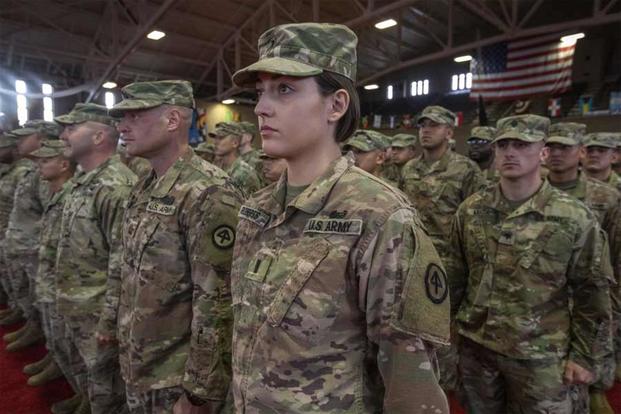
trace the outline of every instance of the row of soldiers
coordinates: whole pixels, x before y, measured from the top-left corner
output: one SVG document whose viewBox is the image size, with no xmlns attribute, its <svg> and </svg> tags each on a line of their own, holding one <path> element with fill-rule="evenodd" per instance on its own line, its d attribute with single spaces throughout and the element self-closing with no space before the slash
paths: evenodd
<svg viewBox="0 0 621 414">
<path fill-rule="evenodd" d="M 137 82 L 122 89 L 125 99 L 109 110 L 93 104 L 78 104 L 54 123 L 34 121 L 2 137 L 2 226 L 3 288 L 10 306 L 0 322 L 6 324 L 27 317 L 25 328 L 11 337 L 13 350 L 31 340 L 40 325 L 52 357 L 25 368 L 30 372 L 60 370 L 77 395 L 52 407 L 54 413 L 210 413 L 233 408 L 238 412 L 447 412 L 446 398 L 439 392 L 434 352 L 439 343 L 440 381 L 446 390 L 454 389 L 471 412 L 588 412 L 590 383 L 592 406 L 601 406 L 602 391 L 611 384 L 614 364 L 613 336 L 618 340 L 620 245 L 619 191 L 588 178 L 589 171 L 600 171 L 600 180 L 614 179 L 610 165 L 616 142 L 611 134 L 586 135 L 584 169 L 579 169 L 585 132 L 582 125 L 556 124 L 536 114 L 503 118 L 490 134 L 500 185 L 489 185 L 477 163 L 450 150 L 456 115 L 441 106 L 426 107 L 418 118 L 420 155 L 404 162 L 392 185 L 373 175 L 386 157 L 387 137 L 361 130 L 343 144 L 346 155 L 337 156 L 309 186 L 290 184 L 291 160 L 276 182 L 255 193 L 258 173 L 241 162 L 243 128 L 238 124 L 220 124 L 214 132 L 214 164 L 203 160 L 187 145 L 194 104 L 192 86 L 186 81 Z M 255 111 L 264 124 L 262 133 L 274 150 L 291 145 L 310 151 L 315 149 L 289 140 L 309 138 L 294 125 L 304 123 L 305 112 L 276 117 L 273 107 L 315 110 L 313 127 L 322 127 L 323 113 L 305 102 L 331 102 L 337 112 L 347 105 L 341 88 L 319 100 L 314 81 L 294 83 L 307 94 L 295 95 L 288 84 L 274 84 L 274 74 L 308 77 L 326 71 L 355 79 L 355 34 L 342 25 L 300 24 L 274 27 L 260 37 L 260 62 L 235 74 L 235 84 L 260 83 L 263 88 Z M 137 162 L 132 157 L 147 158 L 151 167 L 138 178 L 127 165 Z M 292 135 L 276 138 L 279 126 L 273 118 L 289 127 Z M 405 157 L 412 156 L 412 139 L 405 136 Z M 125 155 L 116 155 L 119 133 L 123 138 Z M 541 160 L 546 159 L 550 172 L 542 179 Z M 233 167 L 246 170 L 235 182 Z M 331 136 L 324 143 L 329 150 L 336 147 Z M 484 139 L 473 136 L 471 146 Z"/>
</svg>

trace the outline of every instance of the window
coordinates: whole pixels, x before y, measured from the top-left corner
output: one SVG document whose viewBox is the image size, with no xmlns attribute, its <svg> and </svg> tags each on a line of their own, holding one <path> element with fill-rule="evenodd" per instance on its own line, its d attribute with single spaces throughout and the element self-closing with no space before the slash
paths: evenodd
<svg viewBox="0 0 621 414">
<path fill-rule="evenodd" d="M 451 82 L 451 90 L 454 91 L 469 90 L 472 86 L 472 73 L 466 73 L 468 74 L 461 73 L 463 74 L 458 74 L 452 75 Z"/>
<path fill-rule="evenodd" d="M 53 105 L 53 100 L 51 96 L 53 92 L 53 87 L 49 84 L 42 84 L 42 94 L 44 95 L 43 100 L 43 117 L 45 121 L 52 122 L 54 118 Z"/>
<path fill-rule="evenodd" d="M 415 96 L 428 95 L 429 91 L 429 82 L 426 78 L 425 80 L 420 80 L 411 82 L 410 91 L 411 96 Z"/>
<path fill-rule="evenodd" d="M 105 97 L 104 95 L 105 101 L 105 107 L 109 109 L 113 107 L 115 103 L 115 97 L 113 93 L 111 92 L 105 92 Z"/>
<path fill-rule="evenodd" d="M 28 116 L 27 99 L 25 94 L 27 93 L 27 88 L 26 83 L 22 80 L 16 80 L 15 85 L 15 89 L 17 93 L 16 97 L 17 107 L 17 111 L 18 121 L 20 126 L 24 125 L 28 120 Z"/>
<path fill-rule="evenodd" d="M 391 85 L 390 84 L 387 88 L 387 98 L 388 100 L 392 100 L 393 98 L 393 86 Z"/>
</svg>

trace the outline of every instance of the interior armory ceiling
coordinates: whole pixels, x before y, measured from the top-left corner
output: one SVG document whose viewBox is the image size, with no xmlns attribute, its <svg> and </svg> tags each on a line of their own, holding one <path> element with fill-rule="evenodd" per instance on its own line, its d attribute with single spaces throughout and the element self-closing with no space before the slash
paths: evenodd
<svg viewBox="0 0 621 414">
<path fill-rule="evenodd" d="M 0 0 L 0 67 L 4 71 L 54 81 L 56 91 L 77 86 L 89 93 L 89 99 L 98 93 L 103 81 L 114 80 L 121 86 L 134 81 L 179 78 L 191 80 L 198 96 L 221 99 L 239 92 L 231 86 L 230 76 L 235 70 L 255 60 L 257 39 L 265 29 L 280 23 L 310 21 L 345 23 L 359 36 L 359 80 L 363 83 L 415 64 L 473 51 L 473 47 L 519 35 L 531 35 L 556 31 L 570 31 L 597 25 L 621 22 L 620 0 L 157 0 Z M 372 26 L 384 18 L 393 18 L 400 23 L 395 27 L 381 31 Z M 158 41 L 146 39 L 144 35 L 155 28 L 165 32 L 167 37 Z"/>
</svg>

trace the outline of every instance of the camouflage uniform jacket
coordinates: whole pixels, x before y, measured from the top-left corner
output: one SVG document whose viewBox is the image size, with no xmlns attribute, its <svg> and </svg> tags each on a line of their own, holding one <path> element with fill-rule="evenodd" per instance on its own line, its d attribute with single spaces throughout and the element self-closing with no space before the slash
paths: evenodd
<svg viewBox="0 0 621 414">
<path fill-rule="evenodd" d="M 38 302 L 43 303 L 53 303 L 56 299 L 56 280 L 55 263 L 59 239 L 62 214 L 64 202 L 72 187 L 71 182 L 67 182 L 60 190 L 52 194 L 44 210 L 41 222 L 41 230 L 38 257 L 38 266 L 36 279 L 35 294 Z"/>
<path fill-rule="evenodd" d="M 435 407 L 437 413 L 448 413 L 446 403 L 432 368 L 435 359 L 430 342 L 446 343 L 449 329 L 447 281 L 437 253 L 405 196 L 380 180 L 354 166 L 353 158 L 345 156 L 336 160 L 327 171 L 285 207 L 286 175 L 259 192 L 241 208 L 231 277 L 235 320 L 233 342 L 233 394 L 237 413 L 287 412 L 356 413 L 419 413 L 418 407 Z M 431 280 L 438 284 L 425 289 L 425 283 Z"/>
<path fill-rule="evenodd" d="M 34 169 L 34 165 L 29 159 L 21 159 L 9 165 L 9 170 L 5 170 L 0 179 L 0 241 L 3 241 L 5 237 L 10 215 L 12 211 L 15 198 L 15 190 L 20 180 L 30 171 Z"/>
<path fill-rule="evenodd" d="M 13 205 L 5 235 L 5 256 L 21 260 L 28 256 L 38 255 L 40 233 L 41 229 L 41 218 L 49 197 L 49 184 L 40 178 L 39 169 L 31 162 L 29 167 L 16 186 Z"/>
<path fill-rule="evenodd" d="M 394 183 L 399 183 L 400 179 L 400 175 L 401 169 L 397 164 L 392 163 L 390 164 L 386 164 L 382 166 L 380 173 L 380 177 L 388 181 L 392 185 Z"/>
<path fill-rule="evenodd" d="M 150 173 L 152 168 L 149 161 L 143 158 L 139 157 L 132 157 L 127 165 L 130 170 L 138 177 L 143 177 Z"/>
<path fill-rule="evenodd" d="M 420 214 L 423 222 L 434 243 L 441 257 L 447 256 L 448 243 L 451 220 L 459 205 L 469 196 L 485 186 L 484 178 L 477 164 L 465 157 L 452 151 L 447 151 L 440 160 L 428 165 L 421 156 L 410 161 L 402 168 L 400 187 L 408 196 Z"/>
<path fill-rule="evenodd" d="M 502 195 L 498 184 L 470 197 L 460 206 L 453 223 L 451 242 L 451 255 L 445 263 L 451 285 L 452 311 L 460 334 L 496 352 L 517 359 L 569 358 L 587 369 L 592 369 L 597 358 L 602 355 L 595 350 L 609 332 L 611 313 L 608 282 L 612 272 L 605 238 L 593 213 L 580 202 L 553 187 L 545 180 L 538 192 L 514 210 Z M 573 290 L 573 309 L 569 309 Z"/>
<path fill-rule="evenodd" d="M 71 190 L 66 199 L 63 210 L 56 262 L 57 276 L 57 302 L 58 312 L 70 326 L 79 326 L 82 321 L 81 316 L 87 313 L 100 315 L 98 330 L 101 334 L 115 336 L 119 294 L 120 290 L 121 254 L 121 230 L 123 209 L 131 188 L 136 181 L 136 176 L 121 161 L 116 154 L 94 169 L 88 172 L 78 172 L 71 181 Z"/>
<path fill-rule="evenodd" d="M 240 155 L 239 157 L 257 171 L 257 174 L 261 169 L 261 161 L 259 152 L 255 149 L 252 150 Z"/>
<path fill-rule="evenodd" d="M 616 172 L 612 171 L 606 183 L 612 186 L 618 190 L 620 193 L 621 191 L 621 178 Z"/>
<path fill-rule="evenodd" d="M 247 198 L 262 187 L 261 185 L 259 177 L 256 171 L 247 163 L 238 157 L 226 170 L 235 185 L 242 191 L 244 196 Z"/>
<path fill-rule="evenodd" d="M 118 333 L 120 345 L 120 363 L 123 376 L 128 385 L 140 392 L 182 385 L 189 391 L 203 399 L 224 400 L 231 380 L 230 365 L 231 330 L 232 324 L 230 286 L 230 270 L 238 211 L 242 200 L 241 195 L 222 170 L 203 160 L 190 149 L 159 179 L 153 171 L 137 183 L 129 199 L 123 226 L 123 264 Z"/>
</svg>

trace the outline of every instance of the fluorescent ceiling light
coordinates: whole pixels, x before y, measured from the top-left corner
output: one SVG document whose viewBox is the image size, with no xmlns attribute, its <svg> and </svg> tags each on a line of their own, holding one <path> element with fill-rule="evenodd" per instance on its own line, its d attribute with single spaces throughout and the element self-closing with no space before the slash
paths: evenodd
<svg viewBox="0 0 621 414">
<path fill-rule="evenodd" d="M 375 26 L 376 28 L 381 30 L 392 27 L 397 25 L 397 22 L 393 19 L 389 19 L 382 21 L 375 24 Z"/>
<path fill-rule="evenodd" d="M 575 44 L 578 39 L 581 39 L 585 37 L 585 33 L 575 33 L 577 34 L 573 34 L 561 37 L 561 41 L 562 43 L 571 44 Z"/>
<path fill-rule="evenodd" d="M 222 104 L 226 104 L 227 105 L 236 103 L 235 102 L 235 100 L 231 98 L 227 99 L 226 99 L 222 101 Z"/>
<path fill-rule="evenodd" d="M 370 85 L 365 85 L 364 88 L 366 90 L 374 90 L 379 89 L 379 85 L 375 84 L 368 84 Z"/>
<path fill-rule="evenodd" d="M 463 56 L 459 56 L 455 58 L 454 57 L 454 61 L 459 63 L 463 62 L 467 62 L 472 60 L 472 56 L 470 55 L 465 55 Z"/>
<path fill-rule="evenodd" d="M 112 89 L 117 87 L 117 84 L 114 82 L 110 81 L 103 83 L 102 87 L 106 89 Z"/>
<path fill-rule="evenodd" d="M 152 30 L 147 36 L 147 38 L 154 40 L 159 40 L 166 36 L 166 35 L 164 32 L 156 30 Z"/>
</svg>

